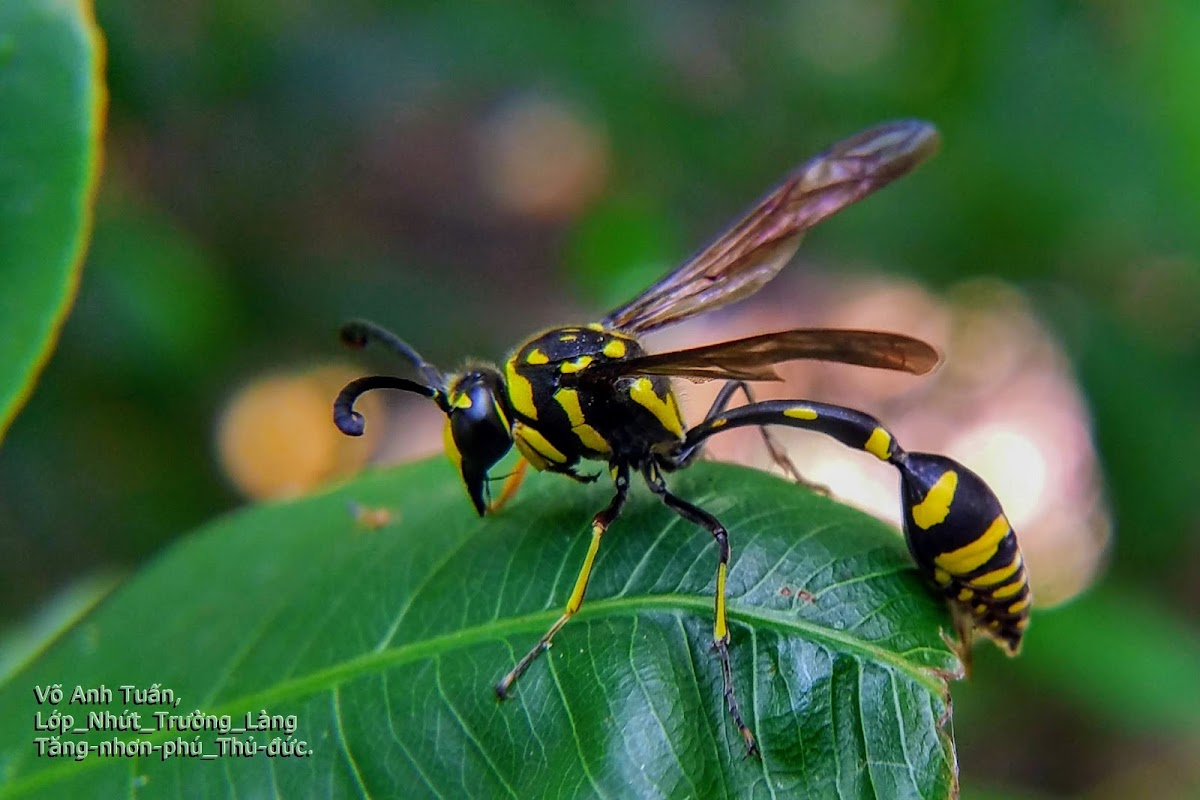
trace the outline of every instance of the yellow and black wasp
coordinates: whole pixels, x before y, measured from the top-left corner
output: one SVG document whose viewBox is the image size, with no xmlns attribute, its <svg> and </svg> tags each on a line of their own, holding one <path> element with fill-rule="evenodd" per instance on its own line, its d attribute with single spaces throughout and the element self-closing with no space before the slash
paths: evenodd
<svg viewBox="0 0 1200 800">
<path fill-rule="evenodd" d="M 605 461 L 616 491 L 608 505 L 594 516 L 588 552 L 562 615 L 494 689 L 501 699 L 581 606 L 603 534 L 623 509 L 634 472 L 671 510 L 708 531 L 717 543 L 714 644 L 722 668 L 726 705 L 751 754 L 758 752 L 754 737 L 744 722 L 736 699 L 728 651 L 725 584 L 731 554 L 726 528 L 712 514 L 669 491 L 664 475 L 691 465 L 710 436 L 738 427 L 759 426 L 777 463 L 795 473 L 766 432 L 766 426 L 781 425 L 818 431 L 895 466 L 901 476 L 906 541 L 917 566 L 951 601 L 964 654 L 976 629 L 992 637 L 1010 653 L 1016 653 L 1029 617 L 1030 590 L 1015 536 L 992 490 L 972 471 L 941 455 L 905 452 L 876 418 L 849 408 L 802 400 L 754 402 L 747 381 L 780 380 L 772 365 L 793 359 L 815 359 L 923 374 L 937 366 L 940 356 L 933 346 L 901 334 L 859 330 L 797 329 L 660 354 L 646 354 L 638 336 L 743 298 L 769 282 L 792 257 L 805 230 L 910 171 L 938 149 L 936 128 L 921 121 L 898 121 L 870 129 L 843 140 L 801 166 L 722 235 L 661 280 L 596 323 L 550 329 L 518 346 L 501 369 L 477 362 L 452 375 L 443 374 L 397 336 L 368 322 L 350 322 L 342 328 L 343 341 L 358 348 L 373 340 L 385 345 L 414 367 L 418 380 L 382 375 L 360 378 L 346 386 L 335 401 L 334 422 L 347 435 L 361 435 L 364 420 L 352 407 L 359 395 L 376 388 L 398 389 L 429 397 L 447 414 L 443 442 L 479 515 L 495 510 L 515 491 L 526 464 L 587 483 L 599 475 L 580 471 L 582 460 Z M 686 429 L 670 378 L 727 381 L 700 425 Z M 488 473 L 515 443 L 523 460 L 492 503 Z M 729 408 L 739 390 L 747 404 Z"/>
</svg>

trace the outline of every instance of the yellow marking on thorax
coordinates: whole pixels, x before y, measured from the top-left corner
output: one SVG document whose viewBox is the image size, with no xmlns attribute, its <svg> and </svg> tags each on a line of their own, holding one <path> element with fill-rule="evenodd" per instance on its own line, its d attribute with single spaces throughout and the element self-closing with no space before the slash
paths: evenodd
<svg viewBox="0 0 1200 800">
<path fill-rule="evenodd" d="M 668 406 L 674 418 L 680 421 L 680 435 L 682 435 L 682 415 L 677 400 L 676 396 L 672 390 L 668 389 L 667 400 Z"/>
<path fill-rule="evenodd" d="M 601 332 L 605 331 L 604 326 L 598 323 L 590 323 L 586 325 L 587 329 L 594 331 Z"/>
<path fill-rule="evenodd" d="M 541 365 L 549 362 L 548 356 L 539 349 L 535 348 L 528 353 L 526 357 L 526 362 L 532 365 Z"/>
<path fill-rule="evenodd" d="M 531 419 L 537 420 L 537 409 L 533 400 L 533 388 L 531 382 L 517 371 L 515 358 L 508 360 L 505 369 L 508 399 L 513 409 L 522 415 Z"/>
<path fill-rule="evenodd" d="M 578 335 L 575 333 L 564 333 L 559 336 L 559 342 L 570 342 L 578 340 Z"/>
<path fill-rule="evenodd" d="M 524 459 L 538 471 L 544 471 L 550 466 L 550 462 L 533 448 L 525 439 L 525 432 L 528 428 L 523 422 L 515 421 L 512 432 L 514 443 Z"/>
<path fill-rule="evenodd" d="M 787 409 L 783 411 L 783 415 L 787 417 L 805 420 L 814 420 L 818 418 L 817 412 L 811 408 L 802 406 Z"/>
<path fill-rule="evenodd" d="M 958 549 L 936 556 L 934 562 L 951 573 L 960 575 L 968 573 L 983 566 L 996 554 L 999 544 L 1010 531 L 1010 527 L 1006 518 L 1002 513 L 991 524 L 987 530 L 972 542 Z"/>
<path fill-rule="evenodd" d="M 497 399 L 493 395 L 492 399 L 493 409 L 496 415 L 501 421 L 504 426 L 507 435 L 511 436 L 511 424 L 508 418 Z"/>
<path fill-rule="evenodd" d="M 630 396 L 633 401 L 650 411 L 662 426 L 669 432 L 679 438 L 683 438 L 683 430 L 682 421 L 672 392 L 668 389 L 667 401 L 655 394 L 652 381 L 648 378 L 642 377 L 634 381 L 630 388 Z"/>
<path fill-rule="evenodd" d="M 574 360 L 563 362 L 560 366 L 560 372 L 564 374 L 577 373 L 584 369 L 591 364 L 594 359 L 590 356 L 582 356 Z"/>
<path fill-rule="evenodd" d="M 604 355 L 612 359 L 620 359 L 626 354 L 627 348 L 625 342 L 619 339 L 613 338 L 605 344 L 602 351 Z"/>
<path fill-rule="evenodd" d="M 958 476 L 954 470 L 947 470 L 930 489 L 923 501 L 912 508 L 912 516 L 915 523 L 922 529 L 928 529 L 943 522 L 948 514 L 956 492 Z"/>
<path fill-rule="evenodd" d="M 1013 561 L 1007 565 L 986 573 L 970 580 L 968 583 L 972 586 L 979 588 L 984 588 L 997 585 L 1006 581 L 1022 567 L 1022 560 L 1020 554 L 1017 554 Z"/>
<path fill-rule="evenodd" d="M 443 429 L 443 444 L 445 452 L 448 458 L 457 468 L 461 470 L 462 455 L 454 441 L 450 418 L 447 415 Z"/>
<path fill-rule="evenodd" d="M 514 441 L 520 445 L 521 441 L 534 452 L 546 463 L 564 464 L 568 461 L 567 457 L 545 438 L 541 432 L 528 425 L 518 423 L 514 427 Z M 525 449 L 522 449 L 522 454 L 525 454 Z"/>
<path fill-rule="evenodd" d="M 957 596 L 957 600 L 961 602 L 966 602 L 970 600 L 974 597 L 974 593 L 972 589 L 963 587 Z"/>
<path fill-rule="evenodd" d="M 880 427 L 876 427 L 871 434 L 864 446 L 864 450 L 873 455 L 883 462 L 888 460 L 892 439 L 891 435 L 887 431 Z"/>
<path fill-rule="evenodd" d="M 473 404 L 469 395 L 465 393 L 451 392 L 448 400 L 449 404 L 452 408 L 467 409 L 471 408 Z"/>
<path fill-rule="evenodd" d="M 586 422 L 576 390 L 568 388 L 559 388 L 554 395 L 555 399 L 566 413 L 573 432 L 584 446 L 596 452 L 607 454 L 611 452 L 611 448 L 609 444 L 598 431 Z"/>
</svg>

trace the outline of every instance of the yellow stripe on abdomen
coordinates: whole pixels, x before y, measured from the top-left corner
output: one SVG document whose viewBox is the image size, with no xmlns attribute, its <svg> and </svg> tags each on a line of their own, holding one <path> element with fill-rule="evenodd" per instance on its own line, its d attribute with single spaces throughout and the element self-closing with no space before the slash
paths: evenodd
<svg viewBox="0 0 1200 800">
<path fill-rule="evenodd" d="M 1011 529 L 1005 516 L 1001 513 L 977 539 L 962 547 L 935 557 L 934 561 L 938 566 L 955 575 L 963 575 L 983 566 L 995 555 L 1001 542 Z"/>
<path fill-rule="evenodd" d="M 1014 559 L 1007 565 L 983 574 L 968 581 L 969 585 L 978 588 L 984 588 L 998 585 L 1005 582 L 1021 568 L 1022 564 L 1022 560 L 1019 552 Z"/>
<path fill-rule="evenodd" d="M 912 508 L 912 517 L 917 526 L 926 530 L 944 521 L 953 502 L 958 482 L 958 474 L 953 470 L 947 470 L 930 489 L 923 501 Z"/>
</svg>

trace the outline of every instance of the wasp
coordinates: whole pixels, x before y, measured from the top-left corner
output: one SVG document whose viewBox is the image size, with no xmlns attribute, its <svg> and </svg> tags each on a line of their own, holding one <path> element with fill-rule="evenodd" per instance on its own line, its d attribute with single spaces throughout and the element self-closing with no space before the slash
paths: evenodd
<svg viewBox="0 0 1200 800">
<path fill-rule="evenodd" d="M 894 466 L 900 473 L 907 545 L 918 568 L 950 601 L 962 654 L 978 629 L 1015 654 L 1027 624 L 1031 596 L 1016 537 L 993 492 L 975 473 L 945 456 L 904 451 L 880 421 L 855 409 L 804 400 L 755 402 L 749 381 L 781 380 L 773 365 L 790 360 L 814 359 L 921 374 L 937 367 L 941 356 L 933 346 L 903 334 L 861 330 L 795 329 L 658 354 L 647 353 L 638 337 L 668 325 L 726 305 L 760 290 L 792 258 L 806 230 L 912 170 L 937 150 L 940 136 L 931 124 L 909 120 L 880 125 L 844 139 L 799 167 L 731 227 L 661 280 L 595 323 L 552 328 L 517 346 L 501 367 L 472 362 L 455 374 L 444 374 L 393 333 L 365 321 L 346 323 L 340 334 L 349 346 L 381 343 L 411 366 L 418 380 L 377 374 L 349 382 L 334 402 L 334 422 L 346 435 L 361 435 L 365 420 L 352 408 L 358 396 L 373 389 L 397 389 L 431 398 L 446 415 L 443 445 L 479 515 L 497 510 L 517 490 L 526 465 L 583 483 L 596 481 L 600 473 L 582 470 L 584 461 L 605 462 L 615 491 L 610 502 L 593 516 L 589 548 L 560 618 L 494 687 L 501 700 L 581 606 L 603 537 L 624 508 L 635 474 L 672 511 L 711 534 L 717 549 L 713 641 L 722 672 L 725 704 L 751 755 L 759 749 L 739 710 L 731 668 L 725 586 L 731 554 L 728 530 L 714 515 L 668 490 L 666 476 L 695 462 L 710 436 L 745 425 L 759 428 L 776 463 L 795 476 L 787 457 L 773 442 L 766 427 L 780 425 L 817 431 Z M 671 378 L 726 381 L 701 423 L 689 429 L 684 423 Z M 515 445 L 522 458 L 496 498 L 491 497 L 489 472 Z M 739 391 L 747 402 L 730 407 Z"/>
</svg>

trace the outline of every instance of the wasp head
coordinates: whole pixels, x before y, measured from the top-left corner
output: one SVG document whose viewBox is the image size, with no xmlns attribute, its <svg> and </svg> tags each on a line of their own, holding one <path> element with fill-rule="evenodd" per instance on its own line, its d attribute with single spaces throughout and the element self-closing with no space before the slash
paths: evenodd
<svg viewBox="0 0 1200 800">
<path fill-rule="evenodd" d="M 503 378 L 494 368 L 481 366 L 471 368 L 451 380 L 422 358 L 412 347 L 389 331 L 367 321 L 357 320 L 343 326 L 340 337 L 347 346 L 361 348 L 371 341 L 382 343 L 413 366 L 422 378 L 421 382 L 393 376 L 377 375 L 360 378 L 347 385 L 334 402 L 334 422 L 343 433 L 353 436 L 362 435 L 365 423 L 360 413 L 354 410 L 354 403 L 363 393 L 376 389 L 398 389 L 431 398 L 448 415 L 443 435 L 446 453 L 458 468 L 467 491 L 478 513 L 483 516 L 487 510 L 487 473 L 508 451 L 513 443 L 506 405 Z"/>
<path fill-rule="evenodd" d="M 455 379 L 446 397 L 445 408 L 447 419 L 444 429 L 443 440 L 447 456 L 458 467 L 465 487 L 476 509 L 481 516 L 486 513 L 488 470 L 504 457 L 513 444 L 510 422 L 505 407 L 505 396 L 503 379 L 497 371 L 489 367 L 477 367 L 466 372 Z"/>
</svg>

